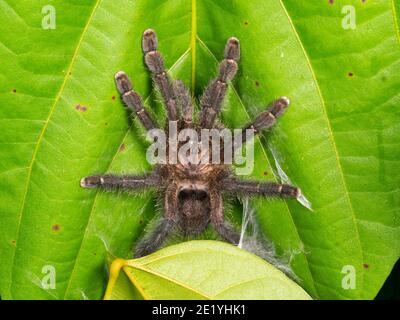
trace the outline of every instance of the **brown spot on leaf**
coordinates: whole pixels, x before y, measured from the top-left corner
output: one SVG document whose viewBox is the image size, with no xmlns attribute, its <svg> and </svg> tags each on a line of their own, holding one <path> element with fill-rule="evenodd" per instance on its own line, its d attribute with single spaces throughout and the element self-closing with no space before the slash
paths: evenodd
<svg viewBox="0 0 400 320">
<path fill-rule="evenodd" d="M 370 266 L 366 263 L 364 263 L 363 266 L 364 269 L 368 269 L 369 267 Z"/>
<path fill-rule="evenodd" d="M 52 227 L 52 230 L 55 231 L 59 231 L 60 230 L 60 226 L 58 224 L 54 224 Z"/>
<path fill-rule="evenodd" d="M 13 90 L 12 88 L 12 92 L 15 93 L 18 91 L 14 88 Z"/>
<path fill-rule="evenodd" d="M 126 149 L 126 147 L 124 143 L 122 143 L 119 148 L 119 151 L 122 152 Z"/>
<path fill-rule="evenodd" d="M 12 240 L 11 243 L 14 247 L 16 243 L 16 240 Z"/>
<path fill-rule="evenodd" d="M 82 112 L 86 112 L 87 111 L 87 107 L 85 106 L 83 106 L 79 104 L 78 103 L 75 107 L 75 109 Z"/>
<path fill-rule="evenodd" d="M 258 88 L 260 85 L 259 81 L 256 80 L 255 83 L 255 84 Z"/>
<path fill-rule="evenodd" d="M 248 25 L 248 21 L 245 21 L 244 24 L 245 25 L 247 26 Z"/>
<path fill-rule="evenodd" d="M 117 98 L 114 96 L 112 96 L 112 100 L 115 100 Z"/>
<path fill-rule="evenodd" d="M 354 73 L 352 72 L 348 72 L 348 76 L 351 77 L 353 77 Z"/>
<path fill-rule="evenodd" d="M 264 176 L 267 176 L 268 174 L 267 170 L 266 172 L 265 170 L 263 173 Z"/>
<path fill-rule="evenodd" d="M 329 4 L 333 4 L 334 2 L 334 0 L 329 0 L 329 2 L 328 0 Z"/>
<path fill-rule="evenodd" d="M 143 222 L 142 218 L 140 221 L 139 219 L 139 224 L 142 224 Z"/>
</svg>

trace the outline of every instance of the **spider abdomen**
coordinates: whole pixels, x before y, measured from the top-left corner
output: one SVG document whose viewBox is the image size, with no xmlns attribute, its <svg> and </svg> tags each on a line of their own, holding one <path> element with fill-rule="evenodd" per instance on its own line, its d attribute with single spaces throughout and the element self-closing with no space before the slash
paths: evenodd
<svg viewBox="0 0 400 320">
<path fill-rule="evenodd" d="M 193 235 L 201 233 L 207 226 L 210 220 L 210 196 L 206 190 L 198 189 L 182 189 L 178 195 L 178 207 L 179 225 L 185 235 Z"/>
</svg>

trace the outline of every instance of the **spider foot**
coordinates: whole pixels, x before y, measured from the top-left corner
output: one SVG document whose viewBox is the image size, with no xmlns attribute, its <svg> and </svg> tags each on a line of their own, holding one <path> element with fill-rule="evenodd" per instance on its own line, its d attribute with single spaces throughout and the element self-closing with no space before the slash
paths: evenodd
<svg viewBox="0 0 400 320">
<path fill-rule="evenodd" d="M 157 50 L 158 44 L 158 42 L 156 34 L 154 30 L 152 29 L 148 29 L 144 31 L 142 39 L 142 46 L 144 53 L 146 53 Z"/>
<path fill-rule="evenodd" d="M 298 199 L 301 195 L 301 191 L 300 188 L 289 185 L 282 185 L 281 193 L 282 195 L 287 197 L 292 198 Z"/>
<path fill-rule="evenodd" d="M 102 184 L 102 178 L 97 176 L 88 176 L 90 177 L 85 177 L 80 180 L 80 186 L 83 188 L 95 188 Z"/>
<path fill-rule="evenodd" d="M 122 94 L 123 94 L 132 90 L 132 84 L 126 73 L 122 71 L 120 71 L 115 74 L 115 80 L 118 91 Z"/>
<path fill-rule="evenodd" d="M 280 116 L 286 109 L 289 106 L 290 102 L 289 98 L 282 96 L 284 97 L 281 97 L 275 101 L 269 111 L 276 117 Z"/>
<path fill-rule="evenodd" d="M 238 39 L 234 37 L 230 37 L 232 38 L 228 39 L 225 49 L 225 59 L 231 59 L 237 62 L 239 60 L 240 56 L 240 44 Z"/>
</svg>

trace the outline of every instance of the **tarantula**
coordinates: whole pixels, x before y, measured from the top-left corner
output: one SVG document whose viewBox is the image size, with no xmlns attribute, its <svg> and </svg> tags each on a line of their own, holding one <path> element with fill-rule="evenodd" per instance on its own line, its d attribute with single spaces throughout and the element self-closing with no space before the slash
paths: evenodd
<svg viewBox="0 0 400 320">
<path fill-rule="evenodd" d="M 81 180 L 81 186 L 85 188 L 99 187 L 106 189 L 139 190 L 146 188 L 158 189 L 163 200 L 164 214 L 152 232 L 136 245 L 135 256 L 141 257 L 157 250 L 172 231 L 177 228 L 186 235 L 199 234 L 211 223 L 217 233 L 225 240 L 233 244 L 238 244 L 240 236 L 230 224 L 224 220 L 223 201 L 223 194 L 240 195 L 255 195 L 269 197 L 298 198 L 301 190 L 293 186 L 268 182 L 242 181 L 234 176 L 230 165 L 224 163 L 216 164 L 168 163 L 157 164 L 152 172 L 144 175 L 97 175 L 86 177 Z M 216 123 L 229 83 L 237 72 L 240 53 L 239 40 L 233 37 L 228 40 L 225 47 L 224 58 L 219 65 L 219 75 L 208 84 L 200 101 L 201 109 L 197 120 L 194 119 L 193 103 L 189 92 L 181 80 L 172 82 L 164 67 L 163 58 L 157 49 L 158 41 L 154 30 L 149 29 L 143 32 L 142 43 L 144 59 L 167 110 L 168 123 L 176 123 L 179 131 L 189 127 L 199 131 L 204 128 L 216 128 L 221 125 Z M 127 108 L 135 114 L 146 130 L 156 129 L 157 125 L 145 108 L 139 95 L 133 90 L 132 83 L 124 72 L 120 71 L 115 76 L 116 86 Z M 289 99 L 282 97 L 272 103 L 268 109 L 257 116 L 254 120 L 243 129 L 252 129 L 255 134 L 274 125 L 277 119 L 289 105 Z M 247 138 L 243 133 L 241 139 L 244 144 Z"/>
</svg>

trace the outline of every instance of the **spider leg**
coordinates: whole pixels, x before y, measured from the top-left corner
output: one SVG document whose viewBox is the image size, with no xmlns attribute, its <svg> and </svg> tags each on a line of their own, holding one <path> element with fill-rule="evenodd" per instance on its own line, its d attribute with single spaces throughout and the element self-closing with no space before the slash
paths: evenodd
<svg viewBox="0 0 400 320">
<path fill-rule="evenodd" d="M 223 209 L 223 202 L 221 194 L 218 192 L 210 192 L 211 218 L 210 216 L 211 223 L 218 234 L 225 240 L 235 245 L 239 244 L 240 236 L 232 226 L 224 220 Z"/>
<path fill-rule="evenodd" d="M 240 240 L 240 235 L 231 225 L 224 221 L 224 222 L 218 224 L 214 224 L 214 228 L 219 235 L 226 241 L 235 245 L 239 245 L 238 244 Z"/>
<path fill-rule="evenodd" d="M 171 219 L 161 218 L 158 223 L 154 230 L 149 235 L 149 236 L 140 241 L 136 246 L 134 256 L 137 258 L 147 255 L 155 251 L 160 247 L 171 232 L 174 228 L 176 224 L 174 220 Z"/>
<path fill-rule="evenodd" d="M 160 184 L 160 178 L 155 175 L 136 176 L 130 175 L 121 176 L 113 175 L 97 175 L 95 176 L 90 176 L 82 178 L 80 182 L 81 187 L 86 188 L 97 188 L 97 187 L 105 189 L 141 189 L 153 187 L 158 187 Z"/>
<path fill-rule="evenodd" d="M 279 99 L 275 100 L 267 110 L 259 114 L 254 120 L 254 121 L 247 125 L 242 131 L 242 142 L 245 143 L 247 139 L 246 134 L 246 129 L 253 129 L 255 134 L 259 134 L 263 130 L 271 128 L 276 122 L 277 118 L 281 116 L 289 105 L 290 102 L 288 98 L 284 97 L 280 97 Z"/>
<path fill-rule="evenodd" d="M 178 197 L 178 188 L 176 184 L 172 184 L 167 187 L 167 188 L 165 192 L 164 205 L 165 213 L 164 213 L 166 218 L 169 219 L 176 221 L 178 220 L 178 205 L 177 201 Z"/>
<path fill-rule="evenodd" d="M 219 65 L 219 75 L 211 81 L 205 90 L 201 100 L 200 127 L 209 129 L 213 127 L 215 120 L 220 112 L 223 100 L 226 94 L 228 81 L 232 80 L 236 73 L 238 68 L 237 62 L 240 57 L 240 47 L 239 40 L 232 37 L 226 42 L 224 58 Z"/>
<path fill-rule="evenodd" d="M 116 73 L 115 78 L 117 88 L 121 95 L 124 102 L 129 109 L 136 114 L 138 118 L 147 131 L 156 128 L 155 122 L 151 118 L 147 111 L 145 110 L 139 94 L 134 91 L 133 90 L 132 84 L 127 75 L 123 71 L 119 71 L 121 72 Z"/>
<path fill-rule="evenodd" d="M 173 230 L 176 225 L 177 227 L 177 194 L 178 190 L 175 184 L 171 184 L 167 189 L 165 193 L 164 205 L 165 209 L 165 216 L 161 219 L 159 221 L 156 227 L 149 236 L 140 241 L 136 247 L 135 252 L 135 257 L 140 257 L 148 254 L 153 252 L 159 248 L 163 243 L 168 236 Z"/>
<path fill-rule="evenodd" d="M 302 194 L 299 188 L 286 184 L 281 184 L 269 182 L 247 181 L 242 181 L 238 179 L 234 178 L 228 178 L 223 180 L 221 186 L 223 191 L 231 193 L 249 195 L 258 195 L 268 197 L 296 198 L 297 198 Z"/>
<path fill-rule="evenodd" d="M 191 97 L 188 90 L 185 86 L 183 82 L 179 80 L 175 81 L 174 81 L 173 85 L 175 94 L 178 101 L 182 109 L 182 116 L 184 124 L 184 127 L 187 128 L 192 126 L 193 116 L 193 106 Z"/>
<path fill-rule="evenodd" d="M 157 51 L 158 43 L 157 37 L 155 31 L 151 29 L 148 29 L 144 31 L 142 39 L 142 46 L 144 54 L 144 59 L 146 64 L 148 68 L 152 74 L 152 77 L 162 96 L 165 104 L 167 108 L 168 116 L 169 121 L 178 121 L 178 116 L 177 105 L 174 92 L 173 87 L 165 69 L 163 59 L 159 51 Z"/>
</svg>

